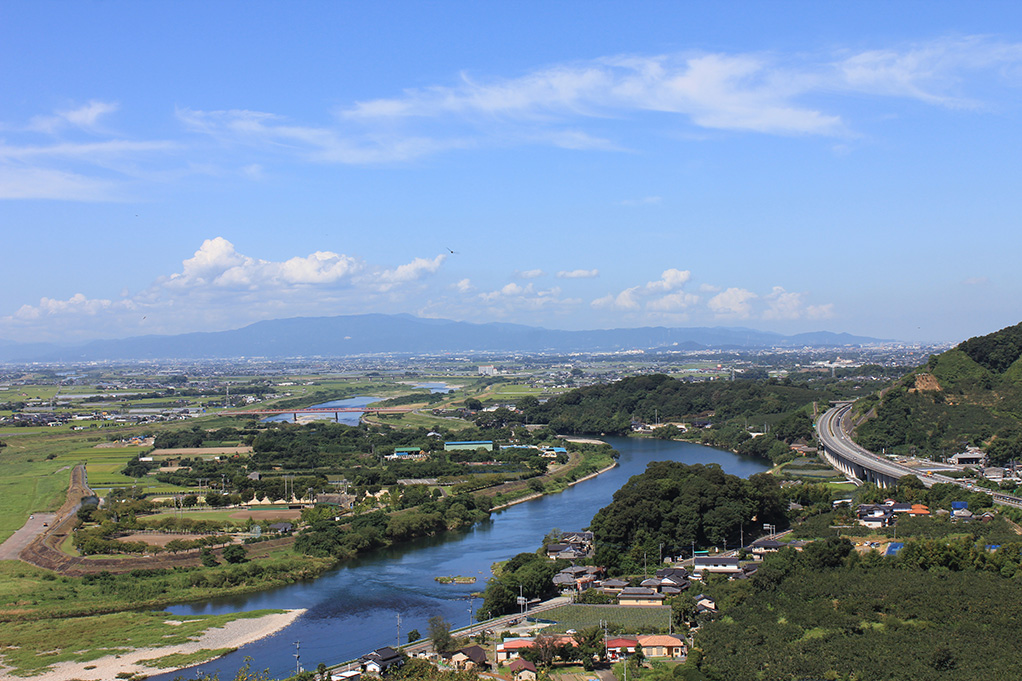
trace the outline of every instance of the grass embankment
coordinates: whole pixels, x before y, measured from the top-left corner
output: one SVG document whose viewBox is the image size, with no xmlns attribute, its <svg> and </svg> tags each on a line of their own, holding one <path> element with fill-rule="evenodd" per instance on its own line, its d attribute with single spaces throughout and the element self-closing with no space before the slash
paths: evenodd
<svg viewBox="0 0 1022 681">
<path fill-rule="evenodd" d="M 11 561 L 0 562 L 0 621 L 5 629 L 10 623 L 36 620 L 54 621 L 70 617 L 90 619 L 94 616 L 142 608 L 157 609 L 171 604 L 262 590 L 316 577 L 335 563 L 334 559 L 299 556 L 281 549 L 271 553 L 267 558 L 236 565 L 224 565 L 214 568 L 191 568 L 164 570 L 141 570 L 115 576 L 103 574 L 81 578 L 59 577 L 53 573 L 27 564 Z"/>
<path fill-rule="evenodd" d="M 13 668 L 12 672 L 17 675 L 35 675 L 60 662 L 88 662 L 110 655 L 122 654 L 135 649 L 164 647 L 186 644 L 210 628 L 219 627 L 233 620 L 253 618 L 284 611 L 278 610 L 261 610 L 234 614 L 207 616 L 193 616 L 181 621 L 163 612 L 127 612 L 83 618 L 67 618 L 36 621 L 5 623 L 0 630 L 0 646 L 4 664 Z M 231 650 L 202 650 L 186 655 L 172 655 L 150 659 L 148 666 L 160 667 L 181 666 L 211 659 Z"/>
</svg>

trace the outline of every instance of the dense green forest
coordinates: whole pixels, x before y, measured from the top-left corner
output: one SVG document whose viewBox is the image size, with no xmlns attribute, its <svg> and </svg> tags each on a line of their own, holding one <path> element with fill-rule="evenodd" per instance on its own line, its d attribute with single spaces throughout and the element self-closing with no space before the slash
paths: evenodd
<svg viewBox="0 0 1022 681">
<path fill-rule="evenodd" d="M 786 385 L 782 382 L 741 380 L 731 381 L 684 382 L 660 373 L 627 378 L 608 384 L 576 389 L 541 404 L 533 398 L 522 399 L 517 406 L 526 412 L 530 423 L 548 423 L 556 432 L 626 434 L 630 431 L 633 419 L 647 423 L 697 418 L 719 424 L 735 419 L 746 419 L 753 424 L 760 424 L 762 417 L 787 414 L 815 401 L 832 399 L 834 394 L 800 385 Z"/>
<path fill-rule="evenodd" d="M 563 433 L 624 435 L 631 432 L 633 422 L 649 423 L 686 421 L 697 425 L 686 437 L 705 444 L 779 462 L 792 458 L 789 445 L 797 440 L 812 441 L 812 405 L 817 402 L 825 403 L 836 396 L 831 390 L 769 380 L 763 381 L 741 380 L 737 381 L 685 382 L 660 373 L 627 378 L 608 384 L 577 389 L 543 403 L 532 397 L 523 398 L 517 405 L 527 416 L 530 423 L 547 422 L 553 431 Z M 668 439 L 684 436 L 682 431 L 674 426 L 664 426 L 653 431 L 653 436 Z M 770 431 L 765 436 L 752 438 L 750 428 Z"/>
<path fill-rule="evenodd" d="M 896 383 L 882 395 L 860 400 L 855 409 L 861 418 L 867 418 L 857 429 L 857 442 L 874 451 L 917 453 L 928 456 L 952 455 L 970 445 L 984 447 L 994 464 L 1022 458 L 1022 334 L 1022 323 L 985 336 L 973 338 L 942 354 L 931 356 L 926 364 Z"/>
<path fill-rule="evenodd" d="M 778 480 L 767 474 L 758 474 L 746 479 L 724 473 L 717 465 L 687 465 L 675 462 L 653 462 L 642 474 L 634 476 L 614 494 L 612 503 L 595 513 L 590 528 L 596 537 L 596 563 L 617 574 L 641 572 L 645 555 L 648 562 L 656 564 L 659 555 L 676 555 L 694 544 L 698 547 L 721 544 L 726 541 L 737 547 L 743 529 L 750 537 L 753 530 L 761 531 L 764 522 L 782 526 L 787 523 Z"/>
<path fill-rule="evenodd" d="M 1016 616 L 1016 604 L 1022 596 L 1021 544 L 1009 544 L 990 552 L 967 537 L 956 540 L 910 540 L 897 558 L 883 558 L 874 552 L 859 556 L 845 539 L 833 538 L 811 544 L 802 555 L 788 549 L 768 558 L 752 580 L 711 585 L 722 614 L 699 631 L 695 642 L 702 652 L 701 670 L 710 680 L 753 678 L 766 680 L 815 679 L 911 680 L 948 678 L 961 681 L 1022 678 L 1022 622 Z"/>
</svg>

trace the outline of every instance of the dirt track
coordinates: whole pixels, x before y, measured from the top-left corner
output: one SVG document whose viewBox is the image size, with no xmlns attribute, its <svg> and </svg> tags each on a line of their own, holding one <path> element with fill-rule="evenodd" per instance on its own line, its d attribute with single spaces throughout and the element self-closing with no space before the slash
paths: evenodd
<svg viewBox="0 0 1022 681">
<path fill-rule="evenodd" d="M 78 465 L 73 468 L 67 498 L 48 529 L 34 538 L 20 553 L 20 559 L 36 566 L 70 576 L 79 576 L 101 572 L 122 573 L 137 569 L 157 569 L 181 566 L 199 566 L 201 562 L 199 550 L 145 557 L 128 556 L 114 559 L 93 559 L 68 555 L 60 550 L 62 543 L 73 530 L 82 497 L 94 495 L 88 486 L 84 466 Z M 249 558 L 265 555 L 276 548 L 293 544 L 293 536 L 247 545 Z M 222 556 L 222 549 L 217 549 L 213 552 Z"/>
</svg>

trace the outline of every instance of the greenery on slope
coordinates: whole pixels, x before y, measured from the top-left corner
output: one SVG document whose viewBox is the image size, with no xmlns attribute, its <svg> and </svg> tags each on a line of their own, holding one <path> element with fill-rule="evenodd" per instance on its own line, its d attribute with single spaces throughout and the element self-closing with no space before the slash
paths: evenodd
<svg viewBox="0 0 1022 681">
<path fill-rule="evenodd" d="M 856 410 L 862 416 L 873 416 L 857 428 L 857 441 L 871 450 L 928 455 L 952 454 L 969 445 L 982 446 L 995 464 L 1022 457 L 1022 374 L 1022 323 L 985 336 L 969 339 L 950 351 L 930 357 L 929 362 L 897 383 L 883 395 L 860 401 Z"/>
<path fill-rule="evenodd" d="M 726 474 L 716 465 L 687 465 L 675 462 L 653 462 L 642 474 L 634 476 L 614 494 L 613 502 L 596 513 L 590 527 L 596 538 L 596 563 L 617 574 L 642 572 L 644 556 L 653 563 L 659 555 L 674 555 L 694 544 L 699 547 L 720 544 L 727 540 L 737 547 L 743 529 L 751 531 L 767 523 L 782 525 L 787 522 L 777 479 L 767 474 L 758 474 L 746 479 Z"/>
<path fill-rule="evenodd" d="M 874 680 L 1019 678 L 1022 673 L 1022 622 L 1016 617 L 1015 604 L 1022 595 L 1022 583 L 1019 579 L 1022 545 L 1015 543 L 991 552 L 965 538 L 958 540 L 911 540 L 896 559 L 882 558 L 874 552 L 862 556 L 852 552 L 847 540 L 835 538 L 813 544 L 801 555 L 789 549 L 767 559 L 755 579 L 713 586 L 721 615 L 697 633 L 696 643 L 703 653 L 700 669 L 710 679 L 869 679 Z"/>
</svg>

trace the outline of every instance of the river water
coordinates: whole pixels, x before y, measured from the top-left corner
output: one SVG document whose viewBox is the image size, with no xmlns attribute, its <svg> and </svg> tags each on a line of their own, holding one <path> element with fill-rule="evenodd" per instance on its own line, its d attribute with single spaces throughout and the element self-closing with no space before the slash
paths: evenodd
<svg viewBox="0 0 1022 681">
<path fill-rule="evenodd" d="M 689 443 L 614 437 L 604 439 L 620 452 L 619 467 L 569 489 L 493 513 L 490 520 L 465 531 L 421 539 L 384 549 L 346 563 L 315 580 L 249 595 L 169 607 L 174 615 L 216 614 L 264 608 L 305 608 L 309 611 L 284 630 L 210 663 L 182 672 L 150 677 L 153 681 L 168 681 L 176 677 L 194 678 L 196 671 L 219 672 L 221 679 L 229 680 L 249 656 L 254 669 L 269 669 L 271 676 L 283 678 L 294 672 L 295 641 L 300 641 L 301 664 L 306 669 L 314 669 L 320 661 L 329 665 L 351 659 L 382 646 L 407 642 L 407 633 L 414 628 L 426 636 L 428 618 L 440 614 L 455 628 L 470 624 L 470 610 L 481 606 L 481 599 L 470 600 L 470 593 L 483 590 L 492 564 L 524 551 L 535 551 L 550 529 L 579 530 L 587 526 L 595 512 L 610 502 L 613 494 L 633 475 L 643 472 L 650 461 L 672 460 L 687 463 L 718 463 L 725 472 L 744 477 L 769 469 L 765 461 Z M 440 584 L 433 578 L 446 575 L 476 576 L 477 584 Z"/>
</svg>

